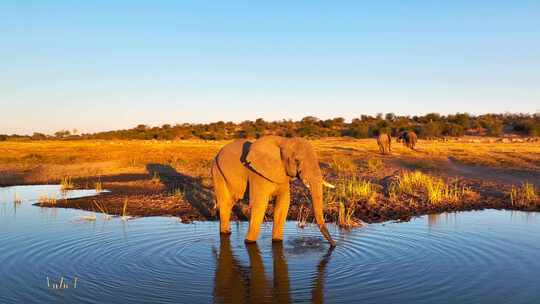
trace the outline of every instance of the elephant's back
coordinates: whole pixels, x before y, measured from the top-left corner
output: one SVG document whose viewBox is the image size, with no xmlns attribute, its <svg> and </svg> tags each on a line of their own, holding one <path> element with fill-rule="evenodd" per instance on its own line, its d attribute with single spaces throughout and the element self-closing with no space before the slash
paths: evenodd
<svg viewBox="0 0 540 304">
<path fill-rule="evenodd" d="M 242 164 L 242 160 L 244 160 L 251 145 L 250 141 L 244 139 L 240 139 L 232 142 L 224 146 L 218 153 L 215 159 L 215 163 L 221 173 L 224 177 L 230 189 L 234 192 L 242 192 L 245 190 L 247 179 L 247 168 Z"/>
</svg>

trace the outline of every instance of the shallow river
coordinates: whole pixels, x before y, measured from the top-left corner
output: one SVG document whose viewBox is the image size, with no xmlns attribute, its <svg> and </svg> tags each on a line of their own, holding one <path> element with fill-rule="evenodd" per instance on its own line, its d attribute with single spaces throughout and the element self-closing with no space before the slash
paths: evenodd
<svg viewBox="0 0 540 304">
<path fill-rule="evenodd" d="M 295 222 L 287 222 L 284 244 L 278 245 L 271 243 L 271 224 L 266 224 L 258 245 L 244 245 L 243 240 L 248 223 L 233 224 L 230 238 L 220 239 L 217 222 L 202 222 L 182 225 L 177 219 L 164 217 L 143 218 L 126 221 L 119 218 L 108 218 L 81 210 L 32 207 L 41 195 L 61 197 L 58 186 L 0 188 L 0 303 L 45 303 L 54 302 L 77 303 L 208 303 L 216 302 L 239 303 L 289 302 L 370 303 L 540 303 L 540 213 L 529 213 L 491 210 L 421 217 L 407 223 L 372 224 L 366 228 L 345 232 L 332 227 L 331 232 L 339 244 L 332 252 L 315 227 L 298 229 Z M 94 191 L 75 191 L 65 194 L 70 197 L 92 195 Z M 15 204 L 15 196 L 23 202 Z"/>
</svg>

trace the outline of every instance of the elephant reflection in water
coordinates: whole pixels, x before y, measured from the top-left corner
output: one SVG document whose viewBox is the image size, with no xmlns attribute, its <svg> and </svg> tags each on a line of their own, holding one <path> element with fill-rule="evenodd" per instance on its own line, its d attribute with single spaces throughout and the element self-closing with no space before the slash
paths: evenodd
<svg viewBox="0 0 540 304">
<path fill-rule="evenodd" d="M 282 243 L 272 243 L 273 270 L 273 282 L 272 284 L 267 280 L 262 257 L 258 247 L 256 243 L 246 244 L 250 266 L 243 266 L 234 255 L 232 251 L 229 236 L 225 235 L 221 237 L 219 254 L 216 253 L 217 257 L 217 265 L 215 277 L 214 298 L 214 302 L 219 303 L 291 303 L 289 277 L 287 264 Z M 332 246 L 327 253 L 322 257 L 317 267 L 317 273 L 314 279 L 312 294 L 312 303 L 323 303 L 324 275 L 327 264 L 333 250 Z"/>
</svg>

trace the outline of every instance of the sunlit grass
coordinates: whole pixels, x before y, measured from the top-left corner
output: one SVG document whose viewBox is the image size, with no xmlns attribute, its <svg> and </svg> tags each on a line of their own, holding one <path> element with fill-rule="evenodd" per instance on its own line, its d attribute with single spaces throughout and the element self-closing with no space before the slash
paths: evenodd
<svg viewBox="0 0 540 304">
<path fill-rule="evenodd" d="M 325 196 L 329 198 L 330 201 L 329 208 L 335 211 L 337 206 L 337 223 L 340 228 L 350 228 L 364 226 L 363 222 L 355 217 L 355 211 L 359 203 L 363 202 L 369 204 L 374 204 L 378 195 L 376 186 L 371 182 L 355 176 L 350 176 L 348 177 L 340 177 L 335 183 L 335 189 L 326 190 Z"/>
<path fill-rule="evenodd" d="M 434 205 L 442 203 L 455 203 L 461 200 L 470 190 L 464 187 L 460 187 L 455 183 L 448 185 L 442 178 L 436 177 L 417 171 L 405 171 L 398 176 L 397 180 L 390 185 L 389 193 L 390 197 L 394 199 L 403 194 L 411 196 L 420 196 L 424 195 L 427 202 Z"/>
<path fill-rule="evenodd" d="M 74 184 L 71 178 L 72 177 L 67 176 L 62 178 L 60 184 L 62 192 L 63 191 L 70 190 L 74 188 Z"/>
<path fill-rule="evenodd" d="M 349 173 L 354 172 L 358 169 L 358 167 L 354 160 L 349 156 L 339 155 L 333 155 L 331 164 L 332 168 L 338 172 L 338 174 L 345 174 Z"/>
<path fill-rule="evenodd" d="M 101 181 L 97 181 L 95 184 L 95 189 L 96 193 L 101 193 L 103 190 L 103 186 Z"/>
<path fill-rule="evenodd" d="M 186 196 L 186 191 L 181 187 L 177 187 L 173 189 L 170 194 L 171 194 L 171 196 L 181 201 L 184 201 Z"/>
<path fill-rule="evenodd" d="M 369 158 L 366 163 L 366 169 L 371 172 L 375 172 L 379 170 L 383 167 L 383 162 L 381 159 L 377 158 Z"/>
<path fill-rule="evenodd" d="M 539 197 L 538 193 L 536 189 L 535 185 L 528 182 L 525 182 L 519 186 L 512 186 L 509 194 L 510 198 L 511 204 L 515 206 L 528 206 L 537 202 Z"/>
<path fill-rule="evenodd" d="M 125 221 L 131 219 L 131 215 L 130 217 L 127 212 L 128 203 L 128 199 L 127 196 L 124 200 L 123 207 L 122 206 L 121 220 Z"/>
<path fill-rule="evenodd" d="M 339 227 L 348 229 L 352 228 L 365 226 L 365 223 L 355 217 L 354 214 L 356 206 L 355 202 L 351 203 L 347 208 L 342 202 L 339 202 L 338 213 L 338 220 L 337 222 Z"/>
<path fill-rule="evenodd" d="M 37 141 L 18 142 L 12 141 L 3 142 L 0 146 L 0 183 L 12 185 L 21 184 L 49 184 L 58 181 L 67 176 L 74 180 L 93 178 L 97 176 L 127 174 L 139 174 L 148 172 L 146 166 L 153 163 L 160 164 L 167 163 L 174 157 L 174 167 L 179 171 L 189 172 L 197 176 L 207 175 L 209 162 L 227 141 L 209 141 L 195 140 L 173 141 L 168 143 L 160 141 L 124 140 L 106 141 L 102 140 L 46 141 Z"/>
<path fill-rule="evenodd" d="M 300 228 L 305 228 L 307 225 L 307 221 L 310 214 L 310 209 L 305 207 L 303 204 L 302 205 L 301 204 L 297 213 L 297 226 Z"/>
<path fill-rule="evenodd" d="M 110 220 L 112 217 L 108 209 L 105 204 L 101 203 L 97 201 L 93 201 L 94 206 L 96 207 L 98 211 L 102 213 L 104 221 L 105 220 Z"/>
<path fill-rule="evenodd" d="M 360 178 L 355 176 L 350 177 L 344 177 L 337 180 L 335 186 L 337 187 L 328 192 L 334 196 L 332 200 L 338 201 L 355 202 L 360 200 L 370 203 L 374 203 L 377 196 L 377 191 L 375 185 L 369 181 Z"/>
<path fill-rule="evenodd" d="M 41 195 L 38 199 L 38 203 L 41 205 L 56 205 L 57 203 L 57 198 L 54 196 L 45 195 Z"/>
<path fill-rule="evenodd" d="M 151 182 L 155 185 L 157 185 L 161 184 L 161 180 L 160 176 L 158 172 L 154 172 L 152 177 Z"/>
</svg>

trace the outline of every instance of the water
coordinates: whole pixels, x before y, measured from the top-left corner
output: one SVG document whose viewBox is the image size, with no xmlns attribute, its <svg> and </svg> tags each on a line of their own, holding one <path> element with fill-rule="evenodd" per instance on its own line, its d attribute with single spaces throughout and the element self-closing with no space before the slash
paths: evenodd
<svg viewBox="0 0 540 304">
<path fill-rule="evenodd" d="M 387 303 L 531 303 L 540 300 L 540 214 L 491 210 L 421 217 L 407 223 L 374 224 L 362 229 L 347 232 L 332 228 L 331 232 L 339 244 L 332 252 L 315 228 L 298 229 L 294 222 L 287 223 L 284 243 L 280 246 L 271 244 L 271 225 L 267 223 L 258 245 L 245 246 L 243 240 L 248 223 L 233 224 L 231 237 L 220 240 L 216 221 L 183 225 L 176 218 L 158 217 L 123 221 L 118 218 L 106 219 L 99 215 L 95 221 L 85 221 L 80 218 L 94 213 L 70 209 L 39 208 L 31 205 L 46 189 L 39 187 L 17 188 L 17 194 L 22 200 L 22 204 L 13 204 L 14 188 L 0 188 L 0 303 L 156 303 L 268 302 Z M 62 276 L 68 283 L 69 289 L 54 289 L 47 286 L 47 276 L 51 282 L 58 282 Z M 94 192 L 68 192 L 68 196 L 90 195 Z M 58 195 L 58 186 L 48 186 L 48 191 Z M 76 277 L 78 282 L 75 289 L 73 284 Z"/>
</svg>

